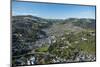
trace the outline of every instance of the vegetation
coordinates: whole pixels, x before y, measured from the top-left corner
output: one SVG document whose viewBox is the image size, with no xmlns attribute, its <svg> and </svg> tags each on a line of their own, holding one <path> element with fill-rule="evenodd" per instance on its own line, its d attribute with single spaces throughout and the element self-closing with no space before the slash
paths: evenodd
<svg viewBox="0 0 100 67">
<path fill-rule="evenodd" d="M 41 47 L 36 49 L 35 52 L 47 52 L 49 47 L 48 46 L 47 44 Z"/>
<path fill-rule="evenodd" d="M 79 19 L 75 18 L 63 19 L 45 19 L 38 17 L 27 15 L 29 16 L 13 16 L 12 19 L 12 53 L 13 57 L 12 59 L 13 63 L 11 64 L 16 65 L 31 65 L 32 63 L 37 64 L 47 64 L 52 63 L 69 62 L 73 62 L 78 61 L 76 62 L 83 61 L 95 61 L 96 46 L 95 35 L 96 37 L 95 30 L 95 19 L 87 19 L 83 18 Z M 30 61 L 30 64 L 27 62 Z M 35 56 L 35 60 L 34 58 Z"/>
</svg>

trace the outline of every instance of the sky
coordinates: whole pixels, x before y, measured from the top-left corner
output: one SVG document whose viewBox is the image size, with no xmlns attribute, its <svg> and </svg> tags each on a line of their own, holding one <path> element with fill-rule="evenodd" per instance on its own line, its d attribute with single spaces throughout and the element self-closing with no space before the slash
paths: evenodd
<svg viewBox="0 0 100 67">
<path fill-rule="evenodd" d="M 46 3 L 42 3 L 28 2 L 17 2 L 13 1 L 12 4 L 12 14 L 13 16 L 18 15 L 31 15 L 45 18 L 50 19 L 59 19 L 74 18 L 91 18 L 95 19 L 95 6 L 86 6 L 78 5 L 64 4 L 55 4 L 51 3 L 53 4 L 48 3 L 50 4 Z"/>
</svg>

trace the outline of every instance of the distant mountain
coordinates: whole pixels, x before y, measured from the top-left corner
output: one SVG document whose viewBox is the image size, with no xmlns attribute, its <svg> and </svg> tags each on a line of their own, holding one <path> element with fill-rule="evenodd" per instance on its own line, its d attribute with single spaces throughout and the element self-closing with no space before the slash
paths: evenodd
<svg viewBox="0 0 100 67">
<path fill-rule="evenodd" d="M 96 25 L 96 20 L 94 19 L 80 18 L 82 19 L 73 18 L 69 18 L 71 19 L 67 19 L 63 22 L 66 23 L 71 23 L 75 25 L 76 26 L 83 27 L 81 28 L 86 28 L 95 29 Z"/>
<path fill-rule="evenodd" d="M 20 22 L 21 19 L 21 23 L 24 22 L 28 22 L 33 23 L 31 22 L 38 23 L 46 23 L 50 24 L 57 23 L 71 23 L 76 26 L 79 26 L 83 28 L 90 28 L 95 29 L 96 24 L 95 19 L 81 18 L 82 19 L 76 18 L 62 19 L 47 19 L 39 17 L 28 15 L 22 15 L 18 16 L 13 16 L 12 19 L 13 22 L 16 21 Z"/>
<path fill-rule="evenodd" d="M 46 19 L 41 18 L 39 17 L 28 15 L 20 15 L 18 16 L 12 16 L 12 20 L 22 20 L 27 21 L 32 20 L 30 21 L 37 22 L 46 23 Z"/>
</svg>

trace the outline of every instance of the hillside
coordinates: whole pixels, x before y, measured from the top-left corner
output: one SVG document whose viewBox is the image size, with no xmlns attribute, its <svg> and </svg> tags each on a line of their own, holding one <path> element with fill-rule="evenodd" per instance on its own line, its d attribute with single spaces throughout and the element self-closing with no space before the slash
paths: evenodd
<svg viewBox="0 0 100 67">
<path fill-rule="evenodd" d="M 78 19 L 78 18 L 60 19 L 47 19 L 39 17 L 28 15 L 24 16 L 24 15 L 20 16 L 12 16 L 12 55 L 13 65 L 20 65 L 43 64 L 55 63 L 66 62 L 75 62 L 90 61 L 94 61 L 96 60 L 95 57 L 96 44 L 95 39 L 95 28 L 96 24 L 95 19 L 90 19 L 84 18 Z M 32 63 L 31 61 L 32 59 Z"/>
</svg>

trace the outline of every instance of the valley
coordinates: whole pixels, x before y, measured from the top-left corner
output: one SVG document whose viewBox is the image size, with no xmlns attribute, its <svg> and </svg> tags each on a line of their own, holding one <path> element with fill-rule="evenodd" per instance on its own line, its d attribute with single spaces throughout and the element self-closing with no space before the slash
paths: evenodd
<svg viewBox="0 0 100 67">
<path fill-rule="evenodd" d="M 20 16 L 12 16 L 12 56 L 13 54 L 12 59 L 13 65 L 17 66 L 18 65 L 31 65 L 48 64 L 60 63 L 79 62 L 84 62 L 95 61 L 96 59 L 96 39 L 95 41 L 96 33 L 95 26 L 96 24 L 95 19 L 82 18 L 80 19 L 76 18 L 62 19 L 46 19 L 39 17 L 28 15 L 24 15 Z"/>
</svg>

